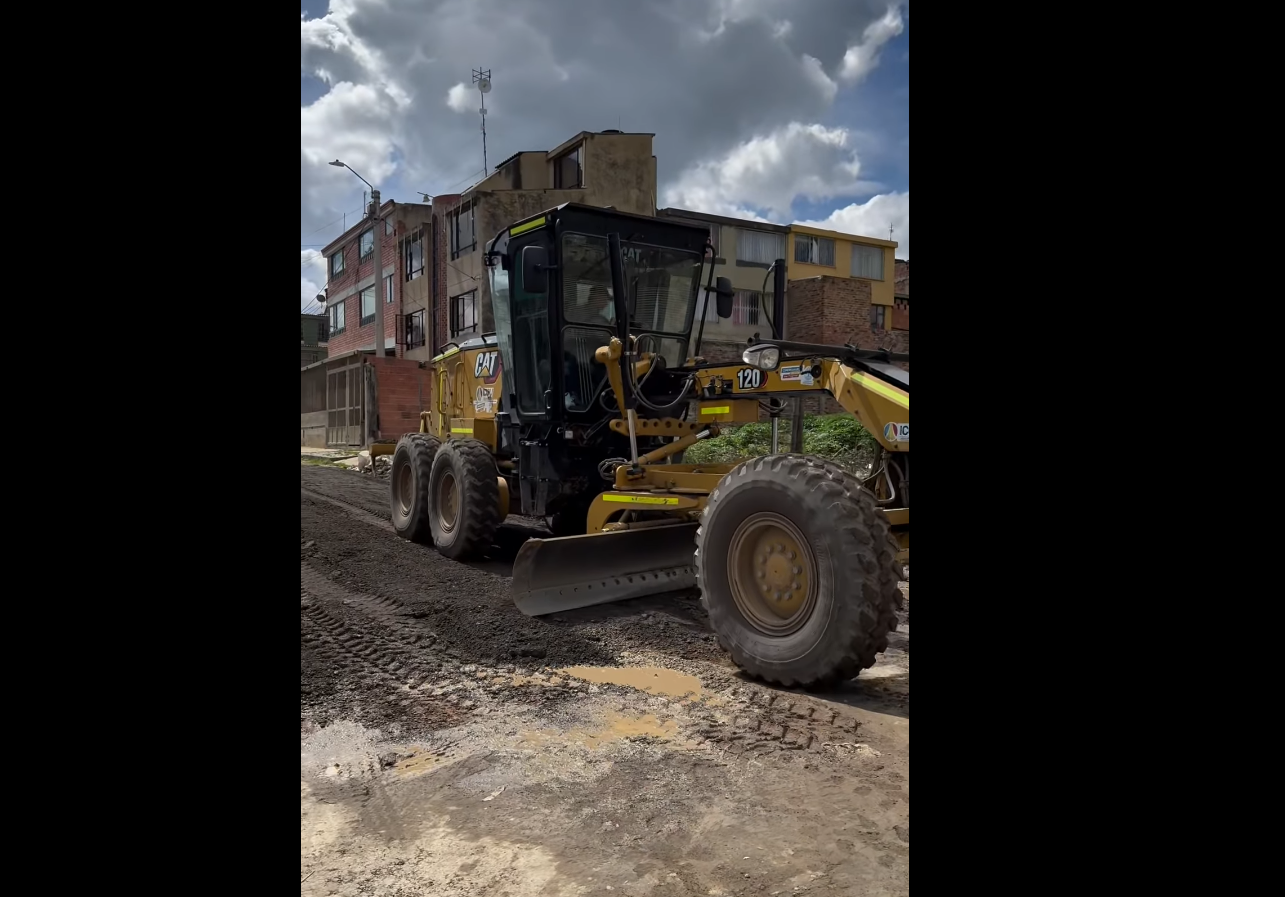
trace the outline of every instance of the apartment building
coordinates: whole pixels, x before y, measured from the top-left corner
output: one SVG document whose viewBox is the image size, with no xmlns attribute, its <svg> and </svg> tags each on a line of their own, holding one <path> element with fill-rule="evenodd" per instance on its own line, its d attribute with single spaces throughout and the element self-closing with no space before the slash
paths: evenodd
<svg viewBox="0 0 1285 897">
<path fill-rule="evenodd" d="M 488 177 L 458 195 L 434 197 L 432 222 L 420 228 L 419 250 L 403 248 L 403 253 L 416 253 L 428 286 L 417 288 L 404 304 L 407 333 L 414 333 L 418 344 L 406 350 L 407 358 L 430 359 L 448 342 L 466 339 L 494 329 L 491 299 L 482 261 L 482 249 L 505 225 L 569 201 L 651 216 L 655 214 L 656 162 L 652 149 L 653 134 L 611 131 L 581 132 L 552 150 L 518 152 L 499 163 Z"/>
</svg>

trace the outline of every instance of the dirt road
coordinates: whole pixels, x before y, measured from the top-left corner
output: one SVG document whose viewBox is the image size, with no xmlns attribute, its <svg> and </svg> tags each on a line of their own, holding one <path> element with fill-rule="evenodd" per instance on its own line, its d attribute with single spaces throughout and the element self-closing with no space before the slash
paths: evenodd
<svg viewBox="0 0 1285 897">
<path fill-rule="evenodd" d="M 391 533 L 387 479 L 301 464 L 301 894 L 502 897 L 737 895 L 891 895 L 908 893 L 909 602 L 900 634 L 877 666 L 839 692 L 816 697 L 766 687 L 743 679 L 719 651 L 696 599 L 679 597 L 594 608 L 545 620 L 524 617 L 507 597 L 510 560 L 534 523 L 510 517 L 491 560 L 471 565 L 452 563 Z"/>
</svg>

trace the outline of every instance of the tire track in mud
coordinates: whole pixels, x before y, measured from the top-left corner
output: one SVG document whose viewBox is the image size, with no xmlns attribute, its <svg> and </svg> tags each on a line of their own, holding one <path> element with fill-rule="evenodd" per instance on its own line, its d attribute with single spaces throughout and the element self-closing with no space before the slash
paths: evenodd
<svg viewBox="0 0 1285 897">
<path fill-rule="evenodd" d="M 307 488 L 301 486 L 301 495 L 311 500 L 318 501 L 330 504 L 344 511 L 360 520 L 394 535 L 395 533 L 390 520 L 376 515 L 375 513 L 363 507 L 324 493 Z"/>
</svg>

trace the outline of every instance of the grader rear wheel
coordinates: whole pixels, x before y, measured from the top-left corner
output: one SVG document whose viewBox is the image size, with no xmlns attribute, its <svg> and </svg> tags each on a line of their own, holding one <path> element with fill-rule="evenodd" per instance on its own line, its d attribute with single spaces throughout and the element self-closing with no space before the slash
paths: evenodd
<svg viewBox="0 0 1285 897">
<path fill-rule="evenodd" d="M 870 493 L 833 465 L 801 455 L 775 455 L 753 459 L 734 467 L 711 494 L 696 537 L 698 580 L 714 631 L 739 667 L 751 675 L 781 685 L 821 688 L 849 678 L 874 664 L 896 622 L 896 607 L 901 594 L 896 587 L 895 552 L 891 550 L 887 527 Z"/>
<path fill-rule="evenodd" d="M 395 532 L 404 539 L 430 545 L 432 537 L 429 522 L 429 496 L 428 491 L 432 465 L 440 444 L 436 438 L 422 434 L 407 434 L 400 439 L 395 449 L 390 467 L 390 485 L 391 517 Z"/>
<path fill-rule="evenodd" d="M 486 445 L 471 439 L 452 439 L 440 448 L 434 460 L 428 489 L 431 500 L 430 526 L 434 543 L 442 555 L 453 560 L 479 557 L 492 547 L 494 534 L 501 523 L 499 490 L 495 464 Z"/>
</svg>

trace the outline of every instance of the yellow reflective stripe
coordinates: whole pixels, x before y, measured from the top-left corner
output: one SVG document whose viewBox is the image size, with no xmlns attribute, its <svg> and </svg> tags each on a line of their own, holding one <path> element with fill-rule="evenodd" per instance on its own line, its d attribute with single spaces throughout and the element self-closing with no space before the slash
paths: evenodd
<svg viewBox="0 0 1285 897">
<path fill-rule="evenodd" d="M 856 373 L 852 373 L 851 379 L 866 388 L 908 410 L 909 406 L 909 399 L 908 395 L 872 377 Z"/>
<path fill-rule="evenodd" d="M 454 434 L 471 434 L 474 432 L 473 428 L 452 427 L 450 432 Z"/>
<path fill-rule="evenodd" d="M 521 225 L 516 226 L 510 229 L 510 236 L 516 236 L 542 226 L 547 223 L 547 216 L 542 216 L 539 218 Z"/>
<path fill-rule="evenodd" d="M 436 362 L 459 353 L 461 350 L 457 347 L 456 347 L 433 358 L 432 361 Z"/>
<path fill-rule="evenodd" d="M 608 493 L 602 495 L 603 500 L 608 502 L 629 503 L 660 505 L 676 505 L 680 502 L 678 498 L 670 497 L 644 496 L 613 494 Z"/>
<path fill-rule="evenodd" d="M 731 411 L 730 406 L 719 406 L 715 407 L 701 407 L 701 415 L 712 414 L 725 414 Z"/>
</svg>

